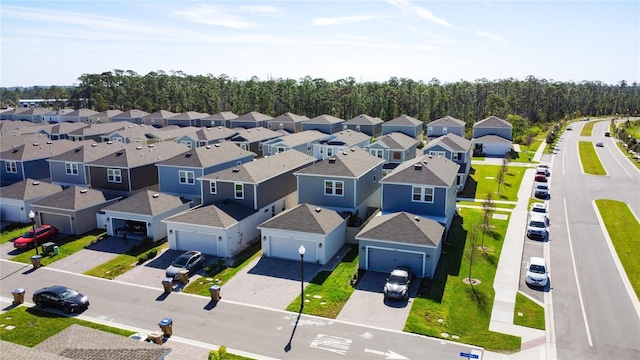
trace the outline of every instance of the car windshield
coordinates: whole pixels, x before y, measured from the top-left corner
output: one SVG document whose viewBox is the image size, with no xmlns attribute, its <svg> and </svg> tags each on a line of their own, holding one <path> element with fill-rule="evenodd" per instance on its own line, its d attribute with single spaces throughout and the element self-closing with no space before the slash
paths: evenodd
<svg viewBox="0 0 640 360">
<path fill-rule="evenodd" d="M 529 269 L 530 272 L 538 274 L 544 274 L 546 271 L 544 266 L 540 265 L 532 264 Z"/>
<path fill-rule="evenodd" d="M 545 227 L 545 224 L 542 222 L 536 221 L 532 221 L 530 224 L 531 227 L 541 228 Z"/>
<path fill-rule="evenodd" d="M 390 275 L 388 282 L 392 284 L 403 285 L 407 284 L 407 280 L 406 276 L 404 276 L 392 275 L 394 274 Z"/>
<path fill-rule="evenodd" d="M 533 207 L 532 210 L 534 212 L 544 213 L 546 212 L 544 208 L 538 207 Z"/>
<path fill-rule="evenodd" d="M 24 238 L 32 238 L 34 237 L 34 233 L 30 231 L 26 232 L 21 236 Z"/>
<path fill-rule="evenodd" d="M 190 257 L 188 256 L 179 256 L 172 264 L 173 266 L 178 267 L 184 267 L 187 263 Z"/>
<path fill-rule="evenodd" d="M 546 190 L 547 188 L 547 186 L 545 185 L 538 185 L 537 188 L 542 190 Z"/>
<path fill-rule="evenodd" d="M 65 289 L 65 290 L 57 294 L 63 300 L 65 300 L 73 298 L 77 296 L 78 294 L 78 292 L 74 290 L 70 289 Z"/>
</svg>

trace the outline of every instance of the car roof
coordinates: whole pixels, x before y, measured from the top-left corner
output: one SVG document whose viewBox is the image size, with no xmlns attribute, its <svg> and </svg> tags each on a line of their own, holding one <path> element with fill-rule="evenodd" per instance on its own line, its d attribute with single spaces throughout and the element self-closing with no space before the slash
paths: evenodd
<svg viewBox="0 0 640 360">
<path fill-rule="evenodd" d="M 529 262 L 530 265 L 541 265 L 546 267 L 546 261 L 544 258 L 538 257 L 530 257 Z"/>
<path fill-rule="evenodd" d="M 540 213 L 535 213 L 531 214 L 531 220 L 536 221 L 541 221 L 541 222 L 545 221 L 545 217 L 544 214 Z"/>
<path fill-rule="evenodd" d="M 546 204 L 544 203 L 538 202 L 536 202 L 532 204 L 532 209 L 535 208 L 545 209 L 546 211 Z"/>
<path fill-rule="evenodd" d="M 396 268 L 392 270 L 391 274 L 405 276 L 403 275 L 408 275 L 410 271 L 410 269 L 405 267 L 396 267 Z"/>
<path fill-rule="evenodd" d="M 48 292 L 59 293 L 64 291 L 69 288 L 68 287 L 59 285 L 55 285 L 53 286 L 42 288 L 36 291 L 36 293 L 39 293 L 47 291 Z"/>
</svg>

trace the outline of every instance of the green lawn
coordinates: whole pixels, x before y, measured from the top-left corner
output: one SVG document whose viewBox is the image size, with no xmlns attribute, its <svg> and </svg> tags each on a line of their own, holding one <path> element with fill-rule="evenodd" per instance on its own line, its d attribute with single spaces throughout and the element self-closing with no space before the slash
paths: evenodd
<svg viewBox="0 0 640 360">
<path fill-rule="evenodd" d="M 468 256 L 470 231 L 473 224 L 481 224 L 482 211 L 463 208 L 455 218 L 447 241 L 443 246 L 443 254 L 433 280 L 423 280 L 418 295 L 414 300 L 404 331 L 435 337 L 443 338 L 442 333 L 460 336 L 456 341 L 480 346 L 492 351 L 511 353 L 520 350 L 521 338 L 494 332 L 488 330 L 495 293 L 493 287 L 493 283 L 508 221 L 491 219 L 492 231 L 484 237 L 484 246 L 489 248 L 486 252 L 478 251 L 474 257 L 471 278 L 480 279 L 481 283 L 472 287 L 461 280 L 469 276 L 469 261 Z M 482 233 L 478 232 L 477 246 L 481 245 Z"/>
<path fill-rule="evenodd" d="M 3 244 L 16 238 L 28 231 L 31 230 L 32 226 L 31 224 L 26 224 L 14 223 L 7 226 L 0 234 L 0 244 Z"/>
<path fill-rule="evenodd" d="M 614 246 L 616 252 L 623 266 L 631 284 L 640 300 L 640 261 L 638 261 L 638 234 L 640 234 L 640 225 L 627 204 L 620 201 L 601 199 L 595 201 L 604 222 L 609 236 Z"/>
<path fill-rule="evenodd" d="M 545 315 L 544 308 L 519 292 L 516 295 L 516 301 L 514 315 L 514 324 L 542 330 L 545 330 Z"/>
<path fill-rule="evenodd" d="M 87 246 L 104 237 L 106 233 L 104 229 L 97 229 L 81 235 L 72 235 L 65 238 L 59 238 L 55 240 L 59 247 L 59 254 L 57 255 L 49 254 L 51 255 L 42 256 L 41 263 L 44 267 L 47 265 L 71 255 L 83 249 Z M 26 263 L 31 263 L 31 258 L 35 253 L 35 249 L 29 249 L 13 257 L 11 260 Z"/>
<path fill-rule="evenodd" d="M 500 192 L 498 195 L 498 184 L 496 178 L 501 166 L 497 165 L 472 165 L 465 187 L 458 197 L 466 198 L 485 199 L 488 193 L 491 192 L 493 196 L 493 200 L 517 201 L 517 193 L 521 183 L 526 168 L 521 166 L 509 166 L 508 171 L 505 176 L 505 182 L 500 187 Z"/>
<path fill-rule="evenodd" d="M 93 268 L 83 274 L 108 279 L 113 279 L 120 275 L 121 275 L 130 270 L 138 264 L 154 257 L 163 250 L 168 247 L 168 243 L 165 241 L 160 243 L 156 242 L 142 243 L 134 246 L 124 254 L 120 254 L 112 259 Z"/>
<path fill-rule="evenodd" d="M 483 206 L 483 202 L 479 201 L 477 202 L 463 201 L 458 201 L 457 200 L 456 205 L 465 206 L 477 206 L 481 207 Z M 514 209 L 516 205 L 517 204 L 494 203 L 495 208 L 510 209 Z"/>
<path fill-rule="evenodd" d="M 625 156 L 639 169 L 640 169 L 640 160 L 634 159 L 632 156 L 622 144 L 624 144 L 622 142 L 618 141 L 616 141 L 616 146 L 620 149 L 621 153 Z"/>
<path fill-rule="evenodd" d="M 305 303 L 302 313 L 331 318 L 335 319 L 353 292 L 354 288 L 351 281 L 357 273 L 358 269 L 358 247 L 354 246 L 343 258 L 340 263 L 332 272 L 326 271 L 322 271 L 316 275 L 308 285 L 304 289 L 305 299 Z M 299 295 L 285 310 L 296 312 L 300 310 L 301 299 Z"/>
<path fill-rule="evenodd" d="M 592 135 L 592 131 L 596 121 L 592 121 L 585 123 L 580 133 L 580 136 L 590 136 Z"/>
<path fill-rule="evenodd" d="M 588 141 L 579 141 L 578 145 L 579 147 L 579 153 L 581 162 L 585 173 L 595 175 L 606 175 L 606 172 L 600 161 L 598 156 L 595 150 L 593 143 Z"/>
</svg>

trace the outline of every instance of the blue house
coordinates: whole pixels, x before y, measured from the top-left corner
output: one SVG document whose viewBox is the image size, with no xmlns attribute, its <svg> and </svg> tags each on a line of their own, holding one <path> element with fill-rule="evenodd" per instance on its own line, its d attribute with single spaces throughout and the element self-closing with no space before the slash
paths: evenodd
<svg viewBox="0 0 640 360">
<path fill-rule="evenodd" d="M 47 159 L 49 171 L 50 182 L 57 185 L 70 186 L 74 185 L 86 187 L 90 185 L 89 172 L 89 168 L 87 164 L 102 157 L 109 155 L 121 150 L 120 144 L 102 142 L 98 143 L 91 141 L 84 141 L 82 142 L 75 142 L 76 147 L 73 149 Z"/>
<path fill-rule="evenodd" d="M 230 139 L 239 133 L 235 130 L 220 126 L 215 127 L 208 127 L 194 128 L 194 131 L 190 132 L 185 132 L 175 138 L 175 141 L 186 145 L 190 148 L 194 148 L 218 143 Z"/>
<path fill-rule="evenodd" d="M 254 111 L 239 116 L 228 121 L 230 128 L 243 128 L 248 129 L 261 127 L 266 128 L 268 121 L 274 118 L 265 114 L 258 112 Z"/>
<path fill-rule="evenodd" d="M 230 128 L 230 121 L 239 117 L 234 112 L 227 111 L 223 111 L 206 117 L 201 119 L 201 126 L 206 127 L 218 127 L 218 126 Z"/>
<path fill-rule="evenodd" d="M 231 137 L 230 141 L 245 150 L 251 151 L 258 155 L 258 157 L 263 157 L 263 151 L 262 144 L 269 140 L 285 136 L 279 132 L 278 132 L 267 129 L 263 127 L 258 127 L 256 128 L 250 128 L 246 129 L 242 128 L 235 128 L 237 134 Z"/>
<path fill-rule="evenodd" d="M 360 132 L 348 130 L 344 130 L 325 137 L 313 143 L 313 155 L 319 160 L 325 159 L 347 149 L 354 147 L 365 148 L 370 142 L 371 138 L 370 136 Z"/>
<path fill-rule="evenodd" d="M 415 159 L 407 161 L 399 166 L 392 172 L 380 180 L 381 186 L 381 209 L 383 214 L 393 213 L 402 211 L 426 217 L 439 222 L 449 229 L 455 213 L 457 190 L 456 181 L 459 165 L 444 157 L 433 157 L 425 155 Z"/>
<path fill-rule="evenodd" d="M 168 119 L 178 114 L 165 110 L 160 110 L 145 116 L 141 120 L 143 125 L 148 125 L 156 127 L 164 127 L 168 126 Z"/>
<path fill-rule="evenodd" d="M 389 134 L 395 132 L 400 132 L 406 135 L 414 138 L 420 142 L 422 142 L 424 137 L 423 122 L 410 116 L 406 115 L 401 115 L 401 116 L 385 122 L 382 125 L 382 135 Z"/>
<path fill-rule="evenodd" d="M 477 122 L 473 126 L 473 137 L 472 142 L 474 155 L 497 156 L 503 156 L 511 151 L 512 143 L 512 126 L 509 122 L 494 116 L 492 116 Z"/>
<path fill-rule="evenodd" d="M 267 121 L 266 127 L 269 129 L 278 130 L 284 130 L 290 133 L 302 132 L 302 123 L 310 119 L 307 116 L 294 114 L 294 113 L 287 112 L 272 119 Z"/>
<path fill-rule="evenodd" d="M 471 164 L 471 141 L 450 132 L 449 134 L 439 137 L 429 142 L 423 149 L 423 155 L 430 155 L 433 157 L 443 156 L 459 165 L 456 183 L 458 191 L 462 191 L 467 180 Z"/>
<path fill-rule="evenodd" d="M 384 159 L 383 175 L 385 175 L 394 169 L 400 164 L 409 159 L 412 159 L 416 157 L 416 152 L 417 140 L 402 133 L 395 132 L 389 134 L 383 135 L 377 138 L 376 141 L 366 146 L 365 148 L 369 153 L 382 159 Z"/>
<path fill-rule="evenodd" d="M 178 155 L 158 163 L 156 165 L 158 169 L 158 181 L 160 191 L 193 200 L 201 195 L 202 186 L 199 178 L 205 175 L 249 162 L 253 161 L 256 155 L 252 152 L 244 150 L 229 142 L 224 142 L 217 144 L 198 147 L 184 152 Z"/>
<path fill-rule="evenodd" d="M 460 137 L 465 137 L 465 129 L 466 123 L 463 121 L 450 116 L 446 116 L 439 119 L 433 121 L 427 124 L 427 137 L 428 141 L 446 134 L 454 134 Z"/>
<path fill-rule="evenodd" d="M 297 178 L 298 200 L 299 204 L 305 203 L 328 208 L 340 212 L 349 212 L 355 216 L 365 220 L 368 216 L 368 207 L 378 208 L 380 203 L 379 182 L 382 176 L 382 168 L 384 161 L 377 157 L 371 155 L 366 151 L 357 147 L 354 147 L 337 153 L 330 157 L 298 171 L 294 174 Z"/>
<path fill-rule="evenodd" d="M 370 136 L 375 137 L 380 135 L 382 131 L 382 127 L 383 121 L 379 118 L 370 116 L 365 114 L 361 114 L 343 123 L 343 130 L 349 130 L 361 132 Z"/>
<path fill-rule="evenodd" d="M 134 124 L 144 124 L 143 118 L 150 114 L 142 110 L 136 109 L 130 109 L 132 110 L 125 111 L 111 117 L 111 122 L 128 122 Z M 94 116 L 94 114 L 90 116 Z"/>
<path fill-rule="evenodd" d="M 322 132 L 326 134 L 332 134 L 342 130 L 342 124 L 346 121 L 344 120 L 330 115 L 324 114 L 305 121 L 302 124 L 302 131 L 309 130 L 317 130 Z"/>
<path fill-rule="evenodd" d="M 317 130 L 307 130 L 300 132 L 291 134 L 265 141 L 262 145 L 263 154 L 266 156 L 293 149 L 309 155 L 313 157 L 313 143 L 330 136 Z"/>
<path fill-rule="evenodd" d="M 167 119 L 167 126 L 175 125 L 181 127 L 186 127 L 191 126 L 198 127 L 202 126 L 201 120 L 209 116 L 209 114 L 192 111 L 188 111 L 176 115 Z"/>
</svg>

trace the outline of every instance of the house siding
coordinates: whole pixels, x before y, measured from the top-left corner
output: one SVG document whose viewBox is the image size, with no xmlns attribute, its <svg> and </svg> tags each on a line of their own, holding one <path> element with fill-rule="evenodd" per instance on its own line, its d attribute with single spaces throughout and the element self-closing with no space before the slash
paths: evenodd
<svg viewBox="0 0 640 360">
<path fill-rule="evenodd" d="M 1 168 L 0 171 L 0 177 L 2 185 L 3 186 L 9 185 L 20 181 L 24 179 L 24 174 L 22 166 L 22 162 L 16 160 L 16 173 L 10 173 L 6 172 L 6 167 L 5 165 L 7 161 L 1 159 L 0 164 Z"/>
<path fill-rule="evenodd" d="M 412 195 L 413 185 L 383 184 L 382 185 L 382 209 L 383 213 L 399 212 L 404 211 L 418 215 L 440 217 L 447 215 L 446 205 L 447 201 L 447 189 L 438 187 L 434 188 L 433 203 L 412 202 Z M 456 190 L 448 196 L 453 196 L 455 201 Z"/>
<path fill-rule="evenodd" d="M 427 126 L 427 136 L 432 137 L 438 137 L 447 134 L 452 133 L 450 134 L 455 134 L 461 137 L 464 137 L 464 127 L 460 126 L 446 126 L 447 130 L 445 132 L 444 130 L 445 126 Z"/>
<path fill-rule="evenodd" d="M 261 121 L 257 122 L 255 121 L 230 120 L 229 122 L 230 126 L 228 127 L 232 128 L 236 128 L 239 127 L 247 129 L 261 127 L 266 127 L 266 123 L 265 121 Z"/>
<path fill-rule="evenodd" d="M 328 134 L 332 134 L 341 130 L 342 130 L 342 122 L 338 123 L 330 124 L 312 124 L 304 122 L 302 124 L 302 131 L 311 130 L 317 130 L 324 133 Z"/>
<path fill-rule="evenodd" d="M 508 140 L 511 140 L 512 129 L 508 128 L 493 128 L 475 127 L 473 133 L 473 137 L 478 138 L 487 135 L 496 135 Z"/>
<path fill-rule="evenodd" d="M 153 164 L 143 166 L 139 167 L 130 169 L 131 177 L 131 191 L 138 190 L 150 186 L 158 184 L 158 172 L 157 167 Z"/>
<path fill-rule="evenodd" d="M 299 188 L 298 200 L 299 204 L 306 203 L 326 207 L 330 209 L 338 211 L 342 210 L 355 211 L 356 205 L 354 201 L 355 183 L 355 179 L 345 178 L 339 178 L 328 176 L 312 176 L 298 175 L 298 190 Z M 324 195 L 324 180 L 341 181 L 344 183 L 343 196 Z"/>
<path fill-rule="evenodd" d="M 78 174 L 76 175 L 66 174 L 66 162 L 58 161 L 50 161 L 49 164 L 51 182 L 54 183 L 64 185 L 77 185 L 82 186 L 87 185 L 87 170 L 84 163 L 76 163 L 78 167 Z"/>
<path fill-rule="evenodd" d="M 395 132 L 399 132 L 411 137 L 415 138 L 421 141 L 423 137 L 423 133 L 420 125 L 414 127 L 404 126 L 390 125 L 382 126 L 382 135 L 389 134 Z"/>
<path fill-rule="evenodd" d="M 262 208 L 297 191 L 296 182 L 296 177 L 292 174 L 299 169 L 295 169 L 285 174 L 268 180 L 259 184 L 258 189 L 258 208 Z M 248 206 L 253 208 L 253 205 Z"/>
<path fill-rule="evenodd" d="M 201 188 L 201 182 L 197 179 L 204 175 L 203 169 L 197 168 L 178 168 L 174 167 L 158 166 L 157 169 L 159 181 L 159 190 L 162 192 L 178 196 L 183 196 L 190 199 L 200 196 Z M 183 170 L 188 171 L 193 171 L 195 179 L 194 184 L 180 184 L 179 179 L 179 171 Z"/>
<path fill-rule="evenodd" d="M 344 125 L 343 129 L 347 129 L 353 131 L 357 131 L 361 132 L 370 136 L 377 136 L 381 135 L 382 131 L 382 124 L 380 123 L 381 124 L 368 125 L 346 124 Z M 359 131 L 358 129 L 359 126 Z"/>
<path fill-rule="evenodd" d="M 35 179 L 45 179 L 50 177 L 49 163 L 44 159 L 39 159 L 37 160 L 23 162 L 24 170 L 24 176 Z"/>
<path fill-rule="evenodd" d="M 111 183 L 107 181 L 107 168 L 99 167 L 93 167 L 93 166 L 89 168 L 90 180 L 90 184 L 92 188 L 109 192 L 113 192 L 121 194 L 129 194 L 129 182 L 128 169 L 121 169 L 122 183 Z"/>
</svg>

